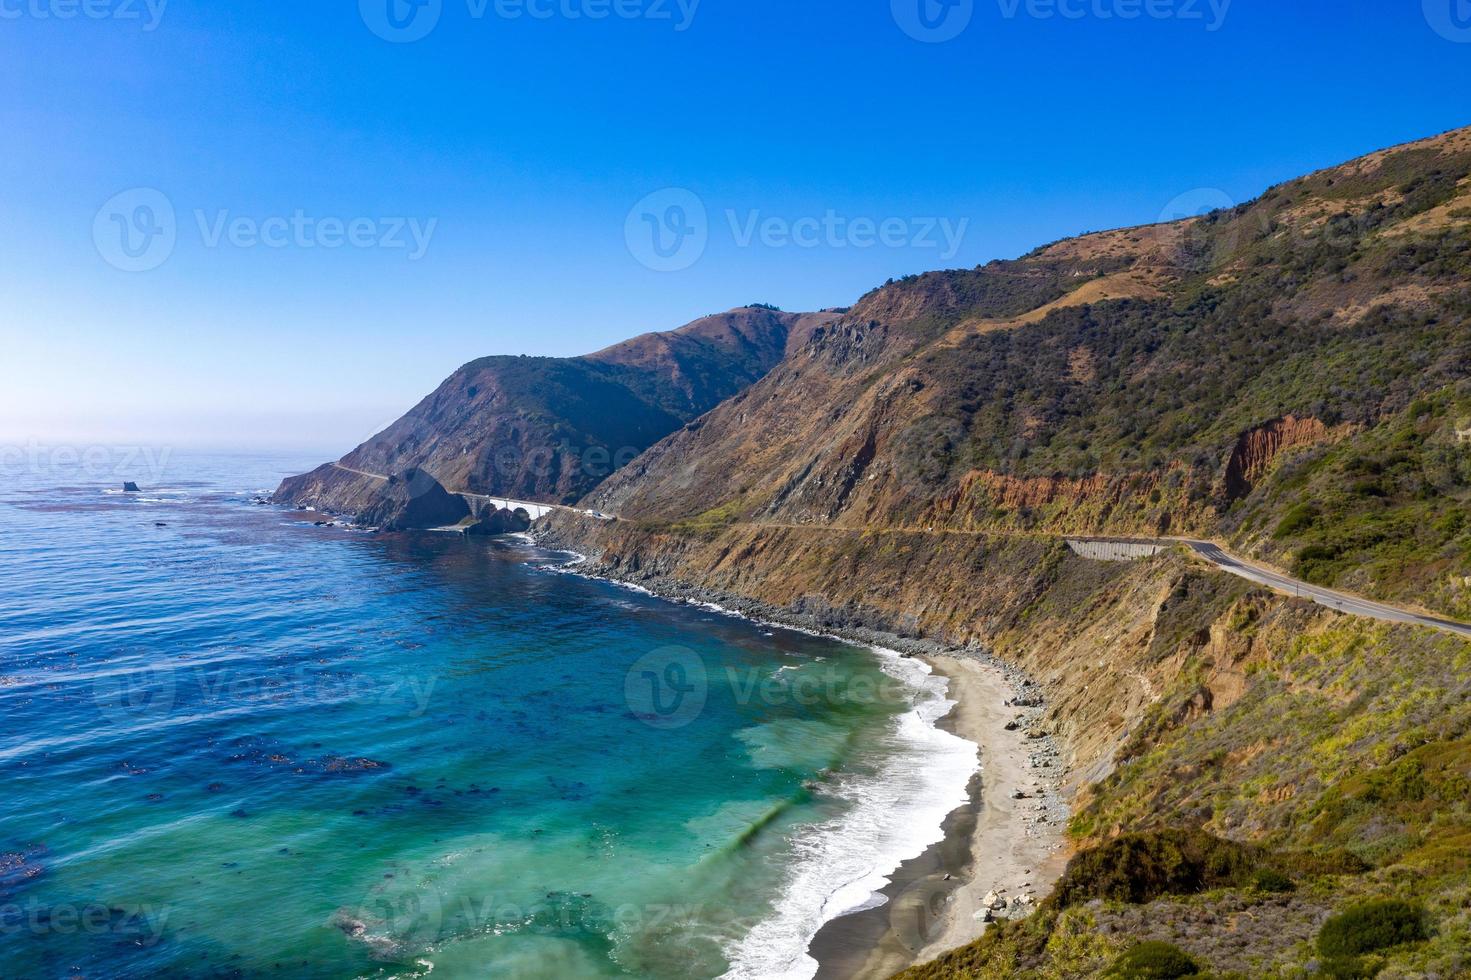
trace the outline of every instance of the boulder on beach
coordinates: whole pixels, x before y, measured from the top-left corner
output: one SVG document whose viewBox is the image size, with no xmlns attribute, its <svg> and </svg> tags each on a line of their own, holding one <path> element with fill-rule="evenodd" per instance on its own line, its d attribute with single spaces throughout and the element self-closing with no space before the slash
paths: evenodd
<svg viewBox="0 0 1471 980">
<path fill-rule="evenodd" d="M 457 525 L 470 516 L 470 509 L 462 497 L 450 493 L 431 475 L 421 469 L 412 468 L 389 478 L 377 491 L 368 507 L 357 515 L 357 523 L 390 531 L 437 528 Z"/>
<path fill-rule="evenodd" d="M 128 493 L 137 493 L 141 492 L 137 484 L 131 481 L 126 481 L 123 485 L 123 492 Z"/>
</svg>

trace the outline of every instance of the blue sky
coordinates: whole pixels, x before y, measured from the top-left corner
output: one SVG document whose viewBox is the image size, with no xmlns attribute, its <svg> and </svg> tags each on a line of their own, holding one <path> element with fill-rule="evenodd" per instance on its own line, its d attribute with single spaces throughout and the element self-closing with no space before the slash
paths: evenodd
<svg viewBox="0 0 1471 980">
<path fill-rule="evenodd" d="M 0 215 L 0 283 L 5 383 L 0 388 L 0 439 L 322 449 L 334 456 L 404 410 L 462 362 L 487 353 L 574 354 L 750 301 L 801 309 L 847 304 L 888 277 L 1009 257 L 1079 231 L 1154 221 L 1183 201 L 1246 200 L 1273 182 L 1383 146 L 1471 123 L 1471 4 L 1464 0 L 944 0 L 457 0 L 343 0 L 291 4 L 266 0 L 0 0 Z"/>
</svg>

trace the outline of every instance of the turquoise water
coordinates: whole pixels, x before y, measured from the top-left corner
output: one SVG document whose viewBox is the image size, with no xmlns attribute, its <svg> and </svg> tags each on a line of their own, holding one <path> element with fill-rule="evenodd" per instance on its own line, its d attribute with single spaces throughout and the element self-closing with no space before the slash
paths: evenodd
<svg viewBox="0 0 1471 980">
<path fill-rule="evenodd" d="M 311 526 L 312 515 L 252 504 L 250 497 L 313 459 L 173 455 L 162 467 L 116 454 L 78 466 L 68 458 L 8 459 L 0 470 L 0 955 L 5 976 L 624 977 L 811 976 L 805 945 L 822 921 L 864 903 L 894 865 L 937 838 L 940 818 L 962 800 L 975 749 L 932 728 L 944 688 L 913 663 L 836 641 L 756 624 L 555 570 L 569 560 L 521 540 L 473 541 L 449 535 L 390 536 Z M 144 484 L 138 496 L 115 492 L 125 477 Z"/>
</svg>

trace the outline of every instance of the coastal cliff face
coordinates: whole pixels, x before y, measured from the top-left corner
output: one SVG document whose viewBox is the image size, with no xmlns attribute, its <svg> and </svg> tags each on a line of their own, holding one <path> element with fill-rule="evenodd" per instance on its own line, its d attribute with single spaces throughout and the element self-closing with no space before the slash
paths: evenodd
<svg viewBox="0 0 1471 980">
<path fill-rule="evenodd" d="M 392 476 L 377 490 L 371 503 L 358 517 L 360 523 L 387 531 L 437 528 L 457 525 L 471 516 L 470 508 L 462 497 L 450 494 L 430 476 L 422 471 L 412 469 L 402 474 Z"/>
<path fill-rule="evenodd" d="M 1049 690 L 1051 731 L 1066 736 L 1068 766 L 1077 773 L 1102 773 L 1157 691 L 1167 688 L 1180 667 L 1156 650 L 1155 628 L 1177 582 L 1196 573 L 1181 556 L 1159 563 L 1104 563 L 1077 558 L 1060 540 L 1038 537 L 843 530 L 821 527 L 738 527 L 713 536 L 674 531 L 657 533 L 566 512 L 550 516 L 538 525 L 544 541 L 591 547 L 602 573 L 663 592 L 745 609 L 765 617 L 828 631 L 857 632 L 900 650 L 967 649 L 990 651 L 1024 670 Z M 1182 638 L 1172 637 L 1170 654 Z"/>
<path fill-rule="evenodd" d="M 835 314 L 792 314 L 750 306 L 701 319 L 672 332 L 647 334 L 582 358 L 487 357 L 465 365 L 404 417 L 333 464 L 285 481 L 275 496 L 281 502 L 354 515 L 370 505 L 379 481 L 363 474 L 385 476 L 418 467 L 451 490 L 569 504 L 662 437 L 764 376 L 784 355 L 790 341 L 800 342 Z"/>
<path fill-rule="evenodd" d="M 1467 912 L 1471 714 L 1462 695 L 1471 679 L 1471 645 L 1436 632 L 1351 618 L 1261 591 L 1176 553 L 1122 566 L 1090 562 L 1067 553 L 1059 534 L 1212 536 L 1313 580 L 1464 616 L 1471 612 L 1471 457 L 1461 436 L 1471 408 L 1471 131 L 1459 131 L 1295 180 L 1235 209 L 1169 225 L 1082 236 L 1015 260 L 892 282 L 812 334 L 762 380 L 663 440 L 585 498 L 617 523 L 558 513 L 543 523 L 544 538 L 589 555 L 594 569 L 655 588 L 920 650 L 927 643 L 987 650 L 1027 670 L 1047 691 L 1046 728 L 1062 737 L 1077 795 L 1071 834 L 1080 857 L 1045 910 L 911 975 L 915 977 L 1094 976 L 1140 939 L 1168 939 L 1223 976 L 1292 976 L 1314 962 L 1332 975 L 1460 976 L 1471 937 Z M 1385 896 L 1410 901 L 1434 927 L 1429 940 L 1324 963 L 1312 943 L 1325 919 L 1361 900 Z M 1184 855 L 1230 855 L 1230 874 L 1191 882 L 1149 878 Z"/>
<path fill-rule="evenodd" d="M 1083 857 L 1125 836 L 1182 830 L 1205 842 L 1242 842 L 1261 854 L 1243 876 L 1203 894 L 1169 891 L 1137 901 L 1079 901 L 994 930 L 984 942 L 911 974 L 915 978 L 1096 976 L 1136 941 L 1162 939 L 1180 945 L 1227 977 L 1285 976 L 1317 957 L 1311 943 L 1326 917 L 1360 900 L 1396 895 L 1425 906 L 1438 924 L 1436 943 L 1405 952 L 1409 962 L 1450 977 L 1471 936 L 1462 899 L 1471 883 L 1461 846 L 1471 835 L 1465 790 L 1471 783 L 1471 706 L 1463 696 L 1471 681 L 1471 643 L 1436 632 L 1363 620 L 1262 590 L 1197 562 L 1180 549 L 1134 563 L 1089 562 L 1048 536 L 845 530 L 823 527 L 732 527 L 720 532 L 655 531 L 561 512 L 543 523 L 544 540 L 588 547 L 600 572 L 659 591 L 906 650 L 973 649 L 995 655 L 1033 678 L 1047 698 L 1037 730 L 1056 736 L 1074 808 L 1070 842 Z M 1263 891 L 1257 873 L 1281 868 L 1291 892 Z"/>
<path fill-rule="evenodd" d="M 1045 247 L 1014 261 L 908 278 L 865 295 L 847 314 L 815 330 L 763 379 L 659 443 L 588 495 L 587 505 L 651 528 L 713 528 L 741 524 L 1001 532 L 1211 536 L 1302 569 L 1324 584 L 1350 584 L 1389 599 L 1431 594 L 1447 613 L 1466 608 L 1454 583 L 1471 574 L 1464 525 L 1457 520 L 1471 496 L 1456 426 L 1471 410 L 1471 131 L 1461 130 L 1279 185 L 1254 202 L 1184 222 L 1090 235 Z M 1341 541 L 1274 533 L 1303 489 L 1304 467 L 1325 467 L 1322 486 L 1362 483 L 1360 497 L 1337 504 L 1363 532 Z M 1393 567 L 1375 563 L 1373 555 L 1408 528 L 1416 544 Z M 1433 471 L 1434 494 L 1410 476 L 1409 471 Z M 1355 481 L 1342 470 L 1358 466 L 1372 478 Z M 1393 448 L 1384 441 L 1391 427 L 1402 433 Z"/>
</svg>

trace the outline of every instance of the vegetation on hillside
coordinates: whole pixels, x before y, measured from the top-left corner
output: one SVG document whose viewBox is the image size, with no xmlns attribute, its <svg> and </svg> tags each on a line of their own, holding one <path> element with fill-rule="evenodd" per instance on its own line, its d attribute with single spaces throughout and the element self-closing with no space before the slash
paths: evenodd
<svg viewBox="0 0 1471 980">
<path fill-rule="evenodd" d="M 1464 380 L 1421 397 L 1356 438 L 1303 451 L 1282 462 L 1254 499 L 1226 524 L 1240 543 L 1256 546 L 1260 554 L 1309 581 L 1427 605 L 1467 620 L 1471 615 L 1471 520 L 1471 382 Z"/>
<path fill-rule="evenodd" d="M 1117 770 L 1086 792 L 1069 830 L 1082 848 L 1041 910 L 1029 920 L 997 926 L 971 947 L 905 973 L 905 979 L 1100 976 L 1135 943 L 1158 940 L 1178 945 L 1211 977 L 1298 978 L 1314 962 L 1324 977 L 1462 976 L 1471 966 L 1471 643 L 1427 631 L 1311 612 L 1290 601 L 1250 593 L 1233 598 L 1220 621 L 1234 627 L 1200 644 L 1120 753 Z M 1217 591 L 1205 576 L 1205 597 L 1184 600 L 1196 621 L 1235 590 Z M 1225 671 L 1240 671 L 1249 680 L 1235 701 L 1210 695 Z"/>
<path fill-rule="evenodd" d="M 708 510 L 739 520 L 932 526 L 1011 533 L 1186 534 L 1227 537 L 1314 580 L 1471 616 L 1471 554 L 1464 519 L 1471 418 L 1464 417 L 1471 363 L 1471 134 L 1463 131 L 1283 183 L 1250 202 L 1184 222 L 1107 232 L 1055 243 L 1015 260 L 907 277 L 873 291 L 750 392 L 660 445 L 629 475 L 599 490 L 594 505 L 655 524 L 681 527 Z M 1290 418 L 1303 430 L 1281 445 L 1260 433 Z M 1254 437 L 1260 445 L 1247 476 L 1232 467 Z M 1324 460 L 1311 472 L 1289 471 L 1303 455 Z"/>
<path fill-rule="evenodd" d="M 1085 785 L 1068 829 L 1078 854 L 1057 889 L 1030 918 L 994 925 L 979 942 L 903 974 L 906 978 L 1050 978 L 1189 973 L 1219 978 L 1471 976 L 1471 643 L 1435 631 L 1350 617 L 1263 591 L 1171 552 L 1128 567 L 1082 562 L 1057 543 L 1058 533 L 1211 535 L 1316 581 L 1471 617 L 1471 130 L 1292 180 L 1251 202 L 1196 220 L 1061 241 L 1012 262 L 905 278 L 873 292 L 747 392 L 667 439 L 589 500 L 625 519 L 589 530 L 610 569 L 754 598 L 832 628 L 855 625 L 993 651 L 1048 686 L 1047 731 L 1063 736 Z"/>
</svg>

